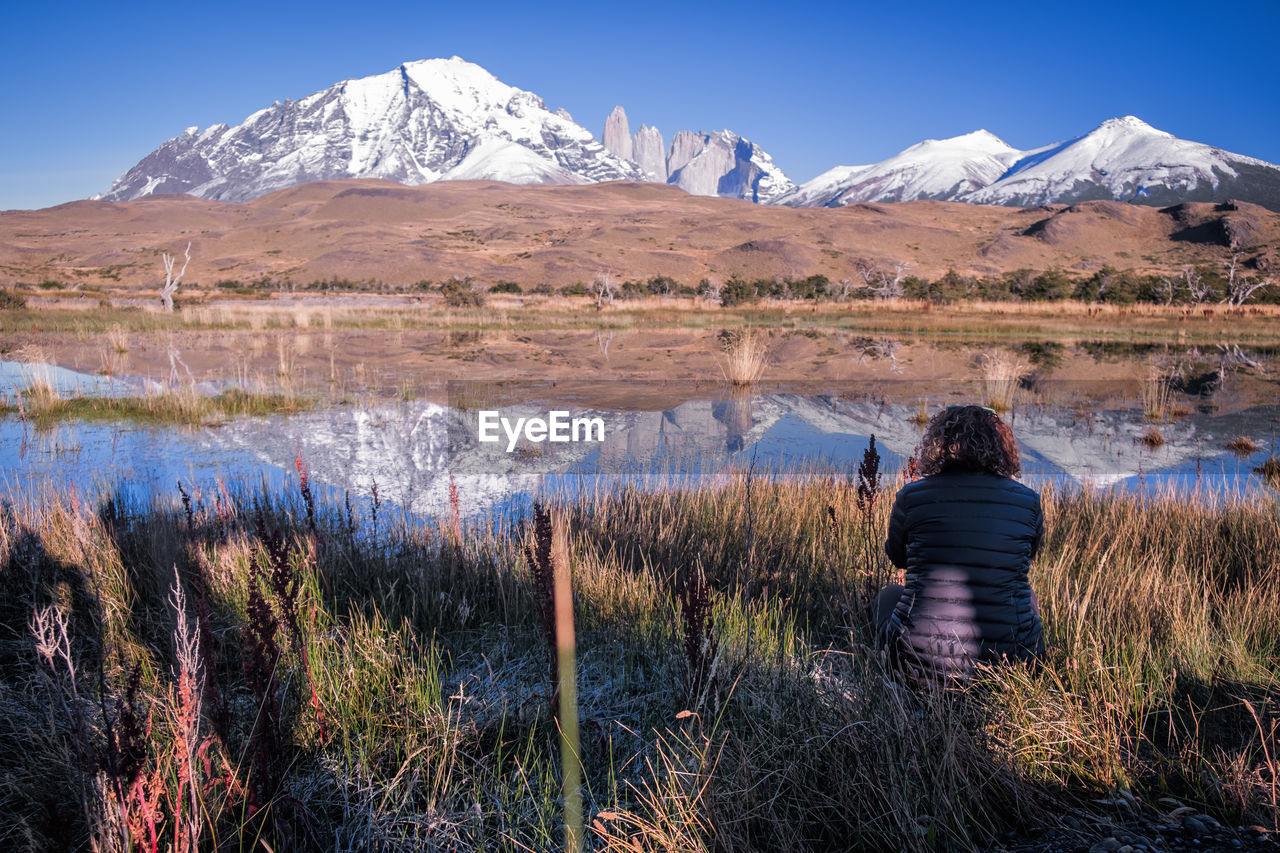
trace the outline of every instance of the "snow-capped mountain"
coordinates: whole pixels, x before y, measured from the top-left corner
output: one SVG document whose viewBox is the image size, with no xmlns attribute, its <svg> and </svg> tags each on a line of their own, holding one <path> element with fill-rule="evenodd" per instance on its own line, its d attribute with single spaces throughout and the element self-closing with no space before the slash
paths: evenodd
<svg viewBox="0 0 1280 853">
<path fill-rule="evenodd" d="M 484 179 L 523 183 L 575 184 L 615 180 L 642 180 L 644 175 L 635 164 L 610 154 L 591 132 L 573 122 L 565 111 L 551 112 L 539 96 L 505 84 L 479 66 L 456 57 L 406 63 L 387 73 L 343 82 L 299 100 L 278 102 L 253 114 L 233 128 L 221 123 L 200 131 L 195 126 L 163 144 L 119 178 L 101 199 L 126 200 L 153 194 L 185 193 L 209 199 L 240 201 L 307 181 L 374 176 L 413 185 L 453 179 Z"/>
<path fill-rule="evenodd" d="M 796 207 L 839 206 L 855 202 L 930 199 L 1023 206 L 1108 198 L 1156 205 L 1234 198 L 1280 210 L 1280 166 L 1172 136 L 1131 116 L 1108 120 L 1085 136 L 1031 150 L 1017 150 L 984 129 L 949 139 L 923 141 L 878 164 L 836 167 L 797 188 L 758 145 L 727 130 L 711 133 L 679 130 L 664 153 L 662 132 L 646 125 L 632 136 L 624 109 L 616 107 L 606 121 L 602 143 L 561 109 L 552 112 L 538 95 L 505 84 L 479 66 L 455 57 L 408 62 L 387 73 L 345 81 L 301 99 L 274 103 L 235 126 L 192 127 L 161 145 L 115 181 L 100 198 L 119 202 L 147 195 L 185 193 L 209 199 L 239 201 L 310 181 L 344 178 L 383 178 L 410 185 L 446 180 L 494 180 L 514 183 L 575 184 L 617 180 L 667 182 L 696 195 L 723 196 Z"/>
<path fill-rule="evenodd" d="M 894 201 L 924 199 L 949 199 L 986 187 L 1003 175 L 1022 153 L 986 130 L 944 140 L 925 140 L 877 164 L 851 167 L 837 167 L 804 184 L 780 202 L 792 206 L 838 206 L 855 201 Z"/>
<path fill-rule="evenodd" d="M 1270 169 L 1273 188 L 1280 187 L 1280 167 L 1259 160 L 1179 138 L 1151 126 L 1132 115 L 1108 120 L 1087 135 L 1042 149 L 1025 152 L 996 182 L 963 196 L 964 201 L 1024 206 L 1046 203 L 1106 199 L 1163 205 L 1186 201 L 1212 201 L 1229 197 L 1262 203 L 1249 195 L 1262 187 L 1248 177 Z"/>
<path fill-rule="evenodd" d="M 840 206 L 852 203 L 931 199 L 1018 206 L 1103 199 L 1160 205 L 1189 201 L 1217 201 L 1233 198 L 1280 210 L 1280 166 L 1180 138 L 1156 129 L 1133 116 L 1107 120 L 1085 136 L 1021 152 L 984 130 L 945 140 L 926 140 L 878 164 L 832 168 L 777 201 L 793 207 Z"/>
</svg>

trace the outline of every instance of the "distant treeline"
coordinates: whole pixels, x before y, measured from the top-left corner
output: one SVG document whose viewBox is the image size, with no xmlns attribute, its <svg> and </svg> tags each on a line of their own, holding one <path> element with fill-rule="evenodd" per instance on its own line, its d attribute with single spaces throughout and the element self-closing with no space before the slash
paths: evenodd
<svg viewBox="0 0 1280 853">
<path fill-rule="evenodd" d="M 941 303 L 964 301 L 1042 302 L 1068 300 L 1117 304 L 1280 304 L 1280 288 L 1264 279 L 1225 269 L 1189 267 L 1173 275 L 1146 274 L 1106 267 L 1086 276 L 1057 269 L 1042 271 L 1022 269 L 1000 275 L 975 276 L 952 271 L 934 279 L 863 265 L 858 278 L 834 280 L 822 273 L 801 278 L 746 278 L 735 276 L 721 282 L 705 277 L 694 285 L 665 276 L 617 281 L 603 274 L 591 282 L 577 282 L 557 288 L 544 282 L 530 287 L 505 279 L 489 284 L 466 278 L 394 284 L 372 279 L 354 280 L 334 277 L 301 285 L 266 277 L 247 282 L 223 280 L 214 283 L 217 289 L 248 294 L 290 291 L 328 292 L 441 293 L 452 307 L 482 306 L 486 294 L 589 296 L 605 302 L 660 296 L 701 296 L 729 307 L 769 299 L 830 302 L 900 298 Z"/>
<path fill-rule="evenodd" d="M 1105 267 L 1088 276 L 1075 275 L 1059 269 L 1040 271 L 1022 269 L 996 276 L 964 275 L 953 270 L 935 279 L 890 272 L 862 278 L 856 282 L 846 278 L 836 283 L 823 274 L 800 279 L 729 279 L 720 288 L 719 295 L 722 305 L 747 303 L 764 298 L 832 301 L 900 298 L 941 303 L 968 301 L 1046 302 L 1069 300 L 1118 304 L 1150 303 L 1175 305 L 1217 303 L 1280 303 L 1280 289 L 1265 280 L 1203 268 L 1188 268 L 1175 275 L 1156 275 Z"/>
<path fill-rule="evenodd" d="M 702 297 L 725 306 L 749 304 L 763 299 L 832 302 L 890 299 L 922 300 L 940 304 L 965 301 L 1045 302 L 1071 300 L 1124 305 L 1138 303 L 1177 305 L 1215 304 L 1280 304 L 1280 285 L 1256 271 L 1247 272 L 1232 263 L 1219 269 L 1189 266 L 1174 274 L 1146 274 L 1107 266 L 1087 276 L 1058 269 L 1044 271 L 1021 269 L 999 275 L 967 275 L 952 270 L 935 279 L 906 274 L 906 263 L 889 268 L 865 261 L 857 262 L 855 278 L 832 279 L 822 274 L 799 277 L 749 279 L 735 276 L 723 281 L 704 277 L 694 285 L 665 276 L 623 280 L 602 273 L 593 280 L 556 287 L 544 282 L 528 287 L 507 279 L 486 283 L 468 277 L 395 283 L 374 279 L 327 278 L 302 284 L 265 275 L 251 280 L 219 279 L 212 286 L 219 292 L 260 297 L 282 292 L 357 293 L 438 293 L 452 308 L 480 307 L 488 294 L 586 296 L 594 298 L 598 305 L 617 301 L 667 296 Z M 53 280 L 45 280 L 35 285 L 20 283 L 10 291 L 0 291 L 0 308 L 18 308 L 23 301 L 16 290 L 81 288 Z M 201 289 L 194 282 L 182 288 L 188 292 Z"/>
</svg>

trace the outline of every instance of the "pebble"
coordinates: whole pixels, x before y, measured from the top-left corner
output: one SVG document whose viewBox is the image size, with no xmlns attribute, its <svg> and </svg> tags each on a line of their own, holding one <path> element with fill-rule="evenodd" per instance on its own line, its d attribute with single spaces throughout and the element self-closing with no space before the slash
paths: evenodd
<svg viewBox="0 0 1280 853">
<path fill-rule="evenodd" d="M 1186 816 L 1182 822 L 1183 828 L 1197 836 L 1203 836 L 1209 834 L 1209 827 L 1196 816 Z"/>
</svg>

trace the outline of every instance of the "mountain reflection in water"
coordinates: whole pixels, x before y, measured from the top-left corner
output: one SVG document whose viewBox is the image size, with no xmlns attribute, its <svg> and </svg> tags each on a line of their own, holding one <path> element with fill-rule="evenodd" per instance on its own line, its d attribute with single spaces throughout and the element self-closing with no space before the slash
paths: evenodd
<svg viewBox="0 0 1280 853">
<path fill-rule="evenodd" d="M 314 489 L 339 498 L 368 499 L 376 482 L 380 498 L 416 515 L 449 513 L 451 482 L 466 514 L 517 509 L 542 492 L 598 489 L 628 482 L 697 481 L 751 466 L 760 476 L 782 476 L 815 468 L 852 473 L 873 434 L 886 471 L 901 469 L 921 437 L 917 404 L 782 393 L 694 399 L 655 412 L 573 409 L 574 415 L 603 417 L 606 427 L 603 443 L 522 443 L 509 453 L 506 440 L 484 446 L 476 441 L 475 411 L 419 401 L 367 407 L 342 406 L 291 416 L 240 419 L 220 426 L 194 430 L 115 423 L 65 423 L 40 432 L 12 417 L 0 422 L 0 484 L 14 495 L 44 487 L 89 489 L 106 486 L 142 497 L 175 492 L 177 481 L 208 490 L 218 481 L 286 489 L 296 484 L 295 459 L 304 460 Z M 1139 409 L 1019 406 L 1008 414 L 1023 455 L 1023 479 L 1033 485 L 1055 482 L 1150 490 L 1171 487 L 1222 493 L 1251 490 L 1274 495 L 1251 470 L 1274 451 L 1277 407 L 1255 407 L 1222 414 L 1197 411 L 1159 426 L 1164 444 L 1150 449 L 1139 440 L 1149 428 Z M 1256 437 L 1261 448 L 1246 457 L 1229 453 L 1223 445 L 1238 434 Z M 547 407 L 517 406 L 503 408 L 505 417 L 545 415 Z"/>
</svg>

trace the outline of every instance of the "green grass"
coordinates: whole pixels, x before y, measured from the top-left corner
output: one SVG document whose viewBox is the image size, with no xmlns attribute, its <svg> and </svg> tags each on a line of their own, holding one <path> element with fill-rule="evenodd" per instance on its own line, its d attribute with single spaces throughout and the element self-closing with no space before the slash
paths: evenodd
<svg viewBox="0 0 1280 853">
<path fill-rule="evenodd" d="M 44 429 L 65 421 L 127 421 L 141 424 L 199 426 L 219 423 L 239 416 L 259 416 L 307 411 L 316 404 L 311 398 L 279 393 L 255 393 L 232 388 L 215 396 L 204 396 L 193 390 L 162 393 L 143 397 L 103 397 L 93 396 L 61 397 L 47 391 L 23 394 L 21 409 L 16 402 L 0 406 L 0 415 L 21 415 L 39 429 Z"/>
<path fill-rule="evenodd" d="M 1280 657 L 1280 514 L 1274 501 L 1204 504 L 1093 493 L 1044 494 L 1048 536 L 1031 578 L 1042 603 L 1050 652 L 1044 667 L 995 669 L 967 686 L 915 692 L 890 684 L 870 641 L 866 598 L 891 576 L 880 552 L 892 492 L 882 492 L 869 517 L 858 516 L 849 480 L 818 474 L 782 483 L 738 476 L 699 487 L 593 495 L 563 504 L 572 573 L 584 821 L 592 850 L 777 850 L 982 848 L 1005 830 L 1033 836 L 1071 815 L 1115 820 L 1117 810 L 1099 801 L 1122 794 L 1154 817 L 1186 804 L 1231 823 L 1275 823 Z M 545 594 L 523 553 L 526 527 L 416 523 L 381 510 L 375 531 L 369 510 L 322 504 L 308 522 L 309 493 L 227 497 L 219 490 L 144 506 L 72 495 L 17 501 L 0 528 L 0 843 L 51 849 L 119 842 L 122 813 L 145 831 L 149 814 L 163 845 L 194 838 L 201 849 L 343 849 L 558 849 L 563 845 L 561 744 L 553 716 Z M 206 684 L 195 726 L 183 727 L 183 664 L 172 597 L 175 571 L 186 593 L 185 620 L 199 636 Z M 42 612 L 67 624 L 67 655 L 33 642 L 33 618 Z M 106 719 L 117 734 L 128 729 L 126 709 L 151 720 L 133 749 L 106 749 Z M 255 656 L 273 643 L 280 649 L 274 683 L 255 675 Z M 179 824 L 176 804 L 195 791 L 195 820 Z M 184 764 L 182 744 L 191 740 L 201 761 Z M 130 761 L 104 768 L 103 754 Z"/>
</svg>

